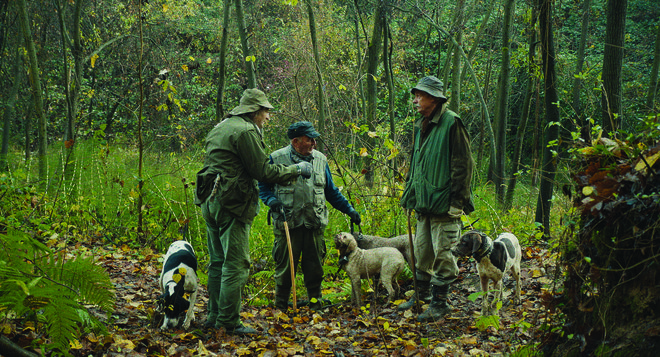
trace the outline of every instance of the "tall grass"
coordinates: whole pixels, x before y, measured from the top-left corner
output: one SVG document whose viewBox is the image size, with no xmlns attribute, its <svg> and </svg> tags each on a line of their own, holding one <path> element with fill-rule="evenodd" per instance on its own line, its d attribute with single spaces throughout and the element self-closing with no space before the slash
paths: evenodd
<svg viewBox="0 0 660 357">
<path fill-rule="evenodd" d="M 7 189 L 13 203 L 4 199 L 1 205 L 4 219 L 0 219 L 0 227 L 11 225 L 33 233 L 45 241 L 55 239 L 60 242 L 99 242 L 116 246 L 127 245 L 134 248 L 145 248 L 137 243 L 137 209 L 143 209 L 148 248 L 161 252 L 174 240 L 186 239 L 192 243 L 198 253 L 203 283 L 207 260 L 205 224 L 200 209 L 193 204 L 195 174 L 202 166 L 204 155 L 200 145 L 182 153 L 164 153 L 157 150 L 147 150 L 144 159 L 144 206 L 137 208 L 137 148 L 130 145 L 110 144 L 98 138 L 79 142 L 76 147 L 76 159 L 68 163 L 60 144 L 51 145 L 49 159 L 48 181 L 45 186 L 37 185 L 37 169 L 32 160 L 26 162 L 19 153 L 11 153 L 10 171 L 2 180 L 11 182 Z M 399 199 L 404 183 L 391 179 L 389 174 L 377 175 L 373 186 L 367 187 L 358 173 L 342 166 L 343 176 L 335 175 L 334 182 L 362 215 L 362 233 L 388 237 L 407 233 L 407 215 L 399 205 Z M 527 183 L 530 178 L 520 175 L 512 208 L 504 213 L 499 207 L 491 184 L 480 182 L 480 173 L 473 188 L 475 211 L 463 220 L 464 226 L 478 218 L 475 227 L 493 236 L 505 230 L 517 234 L 523 245 L 535 243 L 538 231 L 534 221 L 537 191 Z M 250 246 L 254 272 L 260 272 L 250 282 L 250 291 L 253 297 L 262 296 L 264 291 L 271 291 L 273 263 L 271 256 L 273 241 L 272 227 L 267 224 L 267 207 L 262 206 L 251 227 Z M 325 232 L 327 251 L 326 272 L 335 274 L 337 266 L 337 254 L 332 238 L 338 232 L 350 230 L 350 222 L 347 216 L 330 207 L 330 223 Z M 558 230 L 560 217 L 569 209 L 569 201 L 559 196 L 553 205 L 552 226 Z M 69 181 L 62 180 L 65 165 L 73 165 L 73 178 Z M 267 303 L 268 299 L 255 298 L 254 303 Z M 331 171 L 336 172 L 335 161 L 330 161 Z M 416 222 L 412 216 L 411 223 L 414 232 Z M 45 191 L 40 191 L 39 187 L 46 187 Z"/>
</svg>

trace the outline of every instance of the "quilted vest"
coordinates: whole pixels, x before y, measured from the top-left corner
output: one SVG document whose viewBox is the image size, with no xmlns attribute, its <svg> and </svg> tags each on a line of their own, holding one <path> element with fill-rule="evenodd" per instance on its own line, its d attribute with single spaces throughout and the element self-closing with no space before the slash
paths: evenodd
<svg viewBox="0 0 660 357">
<path fill-rule="evenodd" d="M 286 209 L 290 213 L 287 217 L 287 222 L 289 229 L 293 229 L 303 226 L 309 229 L 325 228 L 328 224 L 328 212 L 324 190 L 326 185 L 326 177 L 327 157 L 314 149 L 312 152 L 313 158 L 311 162 L 313 166 L 313 171 L 312 175 L 308 180 L 300 177 L 291 185 L 287 186 L 277 185 L 274 186 L 274 193 L 281 201 Z M 290 145 L 272 153 L 271 158 L 275 164 L 292 165 L 301 161 L 293 152 L 294 148 Z M 276 219 L 275 228 L 282 230 L 284 226 Z"/>
</svg>

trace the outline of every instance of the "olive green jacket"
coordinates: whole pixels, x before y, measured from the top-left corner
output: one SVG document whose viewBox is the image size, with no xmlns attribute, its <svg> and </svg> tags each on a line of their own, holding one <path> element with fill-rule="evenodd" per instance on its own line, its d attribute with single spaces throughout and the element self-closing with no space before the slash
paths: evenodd
<svg viewBox="0 0 660 357">
<path fill-rule="evenodd" d="M 440 216 L 447 215 L 450 206 L 462 210 L 467 214 L 471 213 L 474 209 L 471 196 L 471 182 L 474 166 L 469 143 L 469 136 L 458 115 L 443 106 L 435 112 L 429 122 L 424 137 L 421 130 L 424 117 L 420 118 L 415 125 L 414 146 L 408 180 L 401 199 L 401 206 L 406 209 L 415 210 L 418 214 Z"/>
<path fill-rule="evenodd" d="M 255 123 L 246 116 L 230 116 L 215 126 L 206 137 L 206 156 L 204 166 L 197 174 L 197 183 L 195 204 L 200 205 L 208 199 L 214 199 L 222 208 L 244 223 L 250 224 L 258 212 L 258 181 L 286 185 L 299 176 L 298 167 L 271 164 L 266 153 L 262 133 Z"/>
</svg>

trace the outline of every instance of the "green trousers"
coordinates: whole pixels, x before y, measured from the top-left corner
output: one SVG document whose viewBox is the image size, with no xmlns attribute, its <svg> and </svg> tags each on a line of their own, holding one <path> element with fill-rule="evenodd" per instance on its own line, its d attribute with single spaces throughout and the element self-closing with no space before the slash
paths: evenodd
<svg viewBox="0 0 660 357">
<path fill-rule="evenodd" d="M 227 212 L 223 211 L 215 199 L 211 198 L 202 205 L 202 214 L 207 224 L 207 241 L 210 260 L 208 270 L 208 291 L 209 295 L 207 324 L 212 324 L 214 320 L 217 328 L 233 329 L 241 325 L 239 315 L 241 304 L 241 292 L 248 279 L 250 262 L 249 251 L 249 234 L 251 226 L 236 219 Z"/>
<path fill-rule="evenodd" d="M 309 298 L 316 298 L 320 299 L 321 285 L 323 278 L 323 262 L 326 255 L 326 248 L 323 234 L 325 229 L 308 229 L 303 227 L 290 230 L 294 267 L 296 272 L 299 260 L 304 277 L 304 284 L 307 289 Z M 278 290 L 288 292 L 292 285 L 289 260 L 289 256 L 285 232 L 274 228 L 274 233 L 275 237 L 273 249 L 273 256 L 275 263 L 275 270 L 274 277 Z"/>
<path fill-rule="evenodd" d="M 451 249 L 457 245 L 460 238 L 460 233 L 461 223 L 460 219 L 454 219 L 446 217 L 424 216 L 420 215 L 418 219 L 416 232 L 413 243 L 416 260 L 416 267 L 417 279 L 420 281 L 430 281 L 432 285 L 441 286 L 452 283 L 457 278 L 459 271 L 456 258 L 451 252 Z"/>
</svg>

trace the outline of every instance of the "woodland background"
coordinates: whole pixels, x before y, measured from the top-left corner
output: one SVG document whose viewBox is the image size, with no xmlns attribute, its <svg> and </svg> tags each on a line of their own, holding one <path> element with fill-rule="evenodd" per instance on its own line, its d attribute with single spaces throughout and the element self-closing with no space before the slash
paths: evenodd
<svg viewBox="0 0 660 357">
<path fill-rule="evenodd" d="M 276 107 L 264 132 L 269 151 L 287 145 L 286 127 L 297 120 L 311 120 L 322 134 L 318 149 L 328 155 L 336 183 L 362 215 L 364 233 L 391 236 L 407 233 L 407 218 L 398 205 L 412 142 L 412 125 L 417 114 L 411 103 L 410 89 L 422 76 L 435 75 L 444 81 L 450 108 L 459 114 L 469 130 L 477 169 L 473 186 L 476 211 L 465 220 L 494 237 L 504 230 L 514 232 L 523 244 L 527 262 L 529 295 L 548 316 L 532 321 L 523 311 L 493 321 L 462 311 L 473 324 L 452 327 L 463 332 L 446 336 L 431 327 L 417 327 L 409 343 L 389 345 L 370 329 L 388 330 L 375 312 L 357 311 L 374 323 L 359 325 L 383 344 L 357 353 L 414 355 L 482 353 L 627 355 L 653 353 L 660 331 L 656 318 L 659 294 L 656 275 L 658 251 L 655 230 L 658 225 L 658 122 L 657 81 L 660 58 L 660 0 L 515 1 L 297 0 L 152 0 L 148 1 L 4 0 L 0 2 L 0 111 L 3 119 L 0 158 L 0 326 L 3 348 L 84 355 L 109 353 L 170 354 L 172 346 L 149 322 L 157 317 L 152 305 L 160 255 L 174 239 L 188 239 L 196 248 L 201 268 L 207 262 L 205 227 L 198 208 L 193 205 L 195 173 L 202 167 L 204 135 L 235 106 L 245 88 L 261 88 Z M 272 296 L 272 235 L 263 206 L 251 232 L 252 275 L 246 290 L 246 310 L 269 306 Z M 294 337 L 289 348 L 213 345 L 217 353 L 309 353 L 310 341 Z M 348 219 L 334 210 L 326 235 L 329 252 L 327 276 L 336 273 L 336 254 L 330 237 L 348 229 Z M 175 349 L 177 354 L 204 354 L 213 338 L 196 336 L 176 340 L 187 349 Z M 328 279 L 324 295 L 334 303 L 343 301 L 351 291 L 344 283 Z M 121 280 L 138 280 L 148 293 L 127 295 Z M 476 341 L 493 344 L 473 352 L 463 336 L 476 330 Z M 140 310 L 143 320 L 124 323 L 118 310 Z M 142 343 L 127 344 L 126 329 L 139 331 Z M 350 308 L 337 313 L 337 319 L 352 321 Z M 270 335 L 283 339 L 286 327 Z M 474 288 L 457 288 L 455 297 Z M 475 273 L 466 261 L 463 272 Z"/>
</svg>

